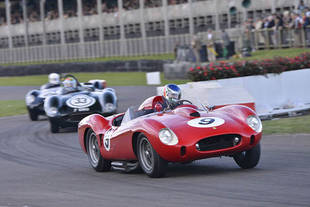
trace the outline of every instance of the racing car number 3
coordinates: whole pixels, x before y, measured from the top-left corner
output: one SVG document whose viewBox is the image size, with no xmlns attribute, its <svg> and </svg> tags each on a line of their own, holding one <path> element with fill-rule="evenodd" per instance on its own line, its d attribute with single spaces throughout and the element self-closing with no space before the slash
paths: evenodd
<svg viewBox="0 0 310 207">
<path fill-rule="evenodd" d="M 92 97 L 85 95 L 78 95 L 74 96 L 67 100 L 66 104 L 70 107 L 73 108 L 85 108 L 91 106 L 95 103 L 95 99 Z"/>
<path fill-rule="evenodd" d="M 205 128 L 216 127 L 224 124 L 226 122 L 223 119 L 215 117 L 205 117 L 203 118 L 199 118 L 193 119 L 187 122 L 187 124 L 193 127 L 201 128 Z"/>
</svg>

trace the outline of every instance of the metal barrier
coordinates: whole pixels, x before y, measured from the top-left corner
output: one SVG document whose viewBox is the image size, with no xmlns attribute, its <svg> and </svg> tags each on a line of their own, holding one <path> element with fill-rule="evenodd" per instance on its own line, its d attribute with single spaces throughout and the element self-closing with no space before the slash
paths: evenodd
<svg viewBox="0 0 310 207">
<path fill-rule="evenodd" d="M 12 48 L 13 49 L 0 49 L 0 64 L 32 62 L 50 61 L 69 60 L 75 60 L 93 58 L 108 57 L 131 56 L 153 55 L 160 54 L 172 53 L 176 44 L 190 44 L 191 36 L 188 34 L 186 35 L 171 36 L 167 38 L 163 36 L 147 38 L 144 42 L 142 38 L 119 40 L 106 40 L 102 42 L 97 41 L 93 42 L 77 43 L 66 44 L 64 45 L 59 44 Z"/>
<path fill-rule="evenodd" d="M 244 34 L 243 37 L 244 40 L 248 40 L 251 47 L 251 48 L 255 48 L 256 50 L 267 49 L 283 48 L 300 47 L 305 47 L 310 46 L 310 27 L 306 27 L 308 28 L 292 29 L 276 29 L 278 30 L 271 29 L 253 30 L 250 32 Z"/>
<path fill-rule="evenodd" d="M 191 34 L 185 34 L 181 35 L 159 36 L 156 37 L 137 38 L 110 40 L 86 42 L 82 43 L 57 44 L 23 47 L 17 47 L 10 49 L 0 49 L 0 64 L 35 62 L 49 61 L 70 60 L 88 59 L 106 57 L 115 57 L 138 56 L 152 55 L 173 53 L 176 45 L 190 45 L 192 38 Z M 230 38 L 236 42 L 236 48 L 237 52 L 241 52 L 240 49 L 245 48 L 256 49 L 256 50 L 280 48 L 299 47 L 305 47 L 310 46 L 310 28 L 294 30 L 296 29 L 269 30 L 254 30 L 249 32 L 245 32 L 241 35 Z M 206 33 L 198 33 L 202 41 L 206 40 L 207 35 Z M 235 34 L 241 34 L 241 32 L 235 32 Z M 220 37 L 220 33 L 215 36 Z"/>
</svg>

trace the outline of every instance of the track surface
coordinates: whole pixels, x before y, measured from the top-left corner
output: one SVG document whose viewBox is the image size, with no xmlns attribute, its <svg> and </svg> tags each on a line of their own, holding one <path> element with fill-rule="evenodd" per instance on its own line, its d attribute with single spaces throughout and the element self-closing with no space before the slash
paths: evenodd
<svg viewBox="0 0 310 207">
<path fill-rule="evenodd" d="M 170 165 L 166 177 L 159 179 L 151 179 L 143 174 L 128 174 L 118 171 L 113 171 L 105 173 L 96 173 L 88 164 L 87 156 L 83 154 L 78 143 L 76 132 L 68 131 L 57 134 L 51 134 L 46 119 L 31 123 L 26 115 L 13 117 L 0 118 L 0 206 L 41 207 L 56 206 L 107 206 L 111 207 L 118 206 L 260 206 L 310 206 L 310 135 L 286 135 L 264 136 L 262 142 L 262 155 L 261 160 L 257 168 L 250 170 L 240 170 L 231 158 L 213 158 L 186 165 Z M 121 109 L 140 102 L 146 97 L 155 94 L 155 89 L 151 87 L 119 87 L 118 91 L 120 96 Z"/>
</svg>

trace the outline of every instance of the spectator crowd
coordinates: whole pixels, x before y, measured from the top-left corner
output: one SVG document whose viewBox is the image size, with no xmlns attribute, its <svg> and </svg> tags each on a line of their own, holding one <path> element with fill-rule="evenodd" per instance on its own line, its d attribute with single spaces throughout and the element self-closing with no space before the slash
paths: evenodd
<svg viewBox="0 0 310 207">
<path fill-rule="evenodd" d="M 310 43 L 310 8 L 305 5 L 303 0 L 301 0 L 295 12 L 287 10 L 286 11 L 274 13 L 269 15 L 263 16 L 258 17 L 254 20 L 250 18 L 244 23 L 245 40 L 248 41 L 248 46 L 253 48 L 255 44 L 259 46 L 277 46 L 293 44 L 296 46 L 300 46 L 304 43 Z M 303 42 L 306 40 L 308 42 Z"/>
<path fill-rule="evenodd" d="M 27 0 L 27 13 L 28 21 L 33 22 L 40 21 L 40 4 L 38 0 Z M 23 11 L 21 2 L 16 1 L 12 1 L 11 12 L 11 23 L 16 24 L 23 23 Z M 45 20 L 51 20 L 59 18 L 58 10 L 57 1 L 46 0 L 45 11 Z M 64 12 L 64 18 L 68 18 L 77 16 L 77 6 L 76 0 L 63 0 L 64 6 L 63 4 Z M 98 13 L 97 4 L 97 0 L 82 0 L 83 6 L 83 15 L 87 16 L 90 15 L 95 15 Z M 117 0 L 102 0 L 102 13 L 114 13 L 118 11 Z M 123 8 L 126 10 L 133 10 L 139 8 L 139 0 L 123 0 Z M 162 6 L 162 0 L 144 0 L 144 7 L 147 8 L 159 7 Z M 0 26 L 6 24 L 5 10 L 3 7 L 1 12 L 0 10 Z M 168 4 L 171 5 L 187 3 L 187 0 L 168 0 Z"/>
</svg>

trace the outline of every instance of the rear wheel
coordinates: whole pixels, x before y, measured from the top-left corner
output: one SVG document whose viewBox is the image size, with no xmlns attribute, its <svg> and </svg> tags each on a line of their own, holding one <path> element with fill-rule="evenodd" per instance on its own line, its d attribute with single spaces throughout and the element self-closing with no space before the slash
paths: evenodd
<svg viewBox="0 0 310 207">
<path fill-rule="evenodd" d="M 260 158 L 260 152 L 261 152 L 260 148 L 260 144 L 259 142 L 256 146 L 251 149 L 250 150 L 241 152 L 234 155 L 233 157 L 235 161 L 241 168 L 246 169 L 254 168 L 258 163 Z"/>
<path fill-rule="evenodd" d="M 104 159 L 100 152 L 100 150 L 98 142 L 96 135 L 93 130 L 90 129 L 87 133 L 86 138 L 86 143 L 88 158 L 91 165 L 96 171 L 100 172 L 107 171 L 111 169 L 111 161 L 107 160 Z"/>
<path fill-rule="evenodd" d="M 146 136 L 142 134 L 140 134 L 138 139 L 137 150 L 138 157 L 140 165 L 140 166 L 145 173 L 150 177 L 156 178 L 165 176 L 166 171 L 168 162 L 161 158 L 153 148 Z"/>
</svg>

